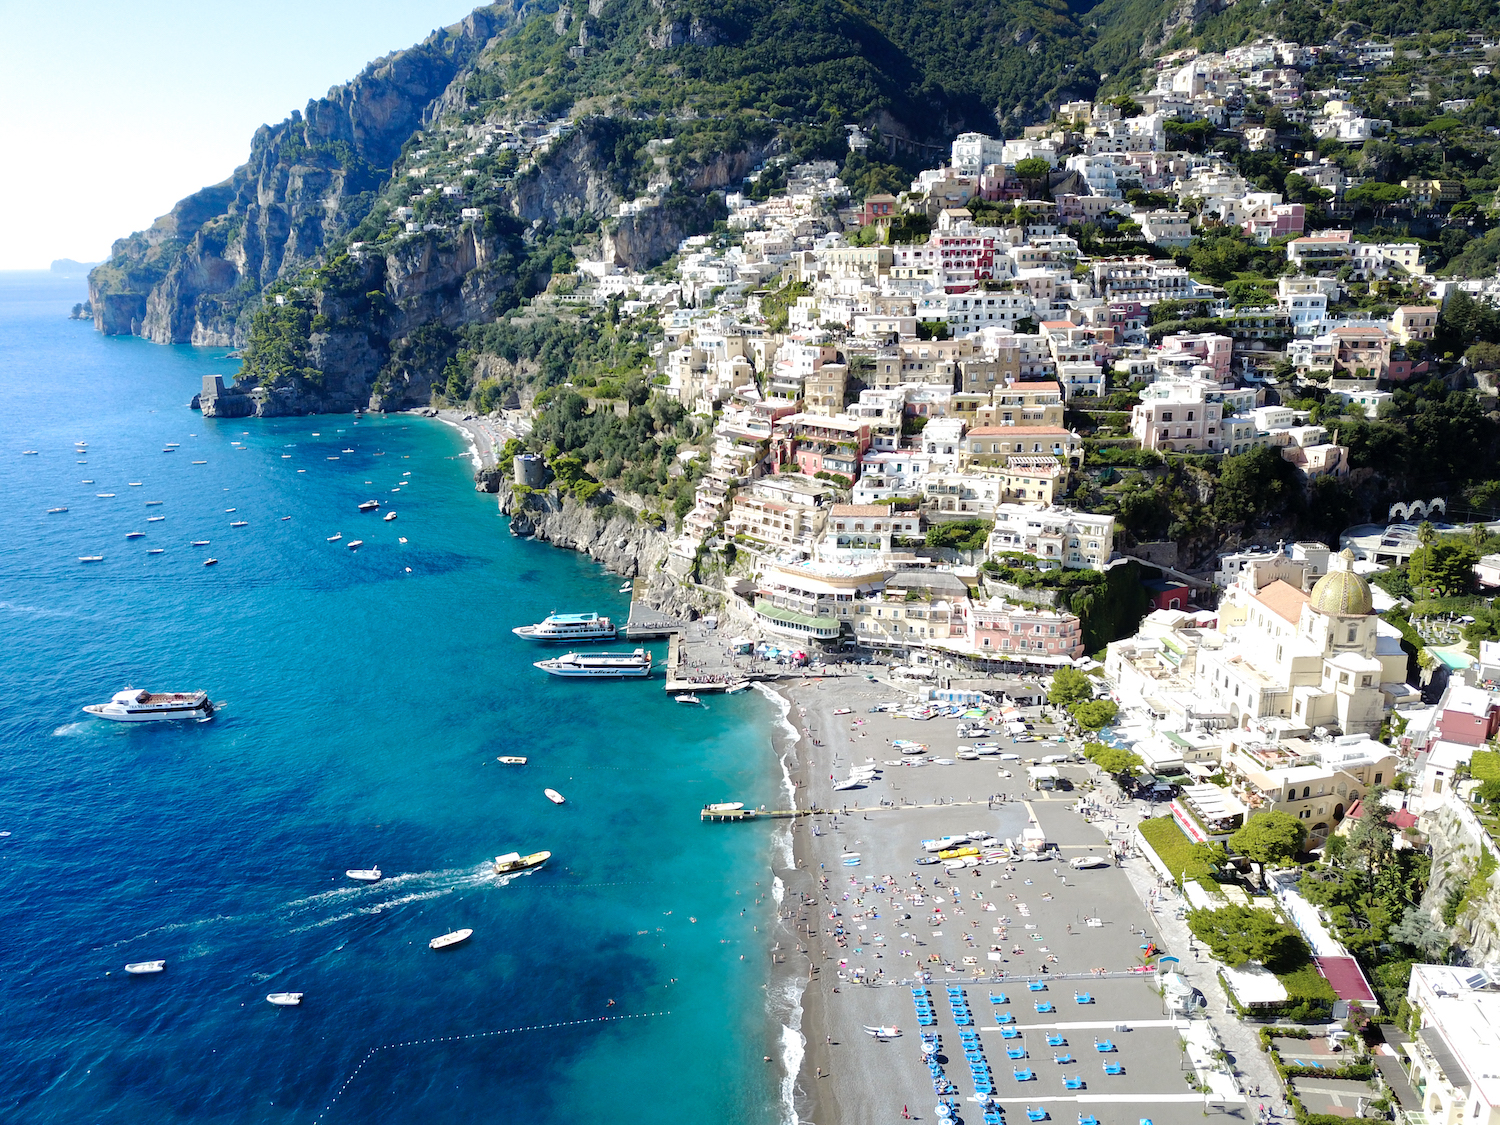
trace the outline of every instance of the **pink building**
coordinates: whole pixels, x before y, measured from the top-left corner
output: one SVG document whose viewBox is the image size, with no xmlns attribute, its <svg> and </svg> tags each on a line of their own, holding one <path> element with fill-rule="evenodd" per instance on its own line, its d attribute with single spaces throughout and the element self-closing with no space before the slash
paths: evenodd
<svg viewBox="0 0 1500 1125">
<path fill-rule="evenodd" d="M 1075 658 L 1084 655 L 1080 621 L 1076 616 L 1035 606 L 1011 605 L 998 598 L 986 603 L 972 603 L 968 615 L 976 655 L 1002 659 L 1031 660 L 1050 656 L 1048 663 L 1062 663 L 1058 658 Z"/>
<path fill-rule="evenodd" d="M 1202 363 L 1213 369 L 1215 379 L 1224 383 L 1230 376 L 1233 340 L 1229 337 L 1212 333 L 1201 333 L 1193 334 L 1181 333 L 1162 338 L 1162 350 L 1164 355 L 1192 355 L 1198 357 Z"/>
<path fill-rule="evenodd" d="M 1305 208 L 1302 203 L 1284 203 L 1257 208 L 1243 224 L 1244 232 L 1261 244 L 1265 244 L 1276 238 L 1302 235 L 1304 230 Z"/>
</svg>

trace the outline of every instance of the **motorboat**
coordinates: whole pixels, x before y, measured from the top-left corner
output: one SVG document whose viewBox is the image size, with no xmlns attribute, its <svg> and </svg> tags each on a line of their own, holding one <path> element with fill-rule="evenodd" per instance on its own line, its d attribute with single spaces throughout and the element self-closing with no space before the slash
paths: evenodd
<svg viewBox="0 0 1500 1125">
<path fill-rule="evenodd" d="M 578 642 L 614 640 L 618 631 L 609 618 L 592 612 L 578 613 L 551 614 L 540 623 L 512 628 L 512 633 L 524 639 L 548 643 Z"/>
<path fill-rule="evenodd" d="M 80 563 L 91 563 L 103 561 L 103 555 L 96 555 L 94 556 L 78 556 Z"/>
<path fill-rule="evenodd" d="M 205 460 L 196 460 L 191 463 L 197 465 L 203 465 L 208 462 Z"/>
<path fill-rule="evenodd" d="M 113 498 L 117 495 L 114 493 L 99 493 L 95 495 L 98 498 Z"/>
<path fill-rule="evenodd" d="M 352 453 L 355 451 L 351 448 L 341 449 L 341 453 Z"/>
<path fill-rule="evenodd" d="M 397 541 L 401 544 L 406 544 L 408 541 L 406 537 L 399 537 Z"/>
<path fill-rule="evenodd" d="M 745 806 L 743 802 L 719 802 L 706 805 L 703 811 L 710 813 L 720 813 L 737 812 L 743 810 Z"/>
<path fill-rule="evenodd" d="M 48 514 L 56 514 L 68 512 L 68 507 L 56 507 L 48 509 Z"/>
<path fill-rule="evenodd" d="M 691 694 L 682 694 L 675 697 L 676 702 L 683 704 L 694 705 L 701 705 L 701 699 L 695 695 Z"/>
<path fill-rule="evenodd" d="M 328 537 L 326 541 L 331 542 L 336 542 L 342 540 L 342 536 L 341 532 L 336 534 Z"/>
<path fill-rule="evenodd" d="M 82 710 L 94 717 L 115 721 L 134 722 L 181 719 L 205 719 L 213 717 L 215 706 L 204 691 L 187 692 L 155 693 L 129 687 L 115 693 L 109 703 L 85 706 Z"/>
<path fill-rule="evenodd" d="M 474 931 L 466 928 L 451 932 L 432 939 L 429 943 L 429 948 L 436 950 L 446 949 L 460 944 L 468 940 L 472 935 Z"/>
<path fill-rule="evenodd" d="M 124 968 L 125 973 L 136 975 L 143 975 L 159 973 L 163 971 L 166 964 L 166 960 L 154 960 L 127 964 Z"/>
<path fill-rule="evenodd" d="M 383 517 L 385 522 L 389 522 L 393 521 L 397 518 L 397 514 L 393 511 L 388 513 Z"/>
<path fill-rule="evenodd" d="M 147 522 L 160 522 L 164 521 L 165 517 L 160 516 L 147 517 Z"/>
<path fill-rule="evenodd" d="M 151 501 L 145 502 L 145 506 L 161 506 L 164 502 L 157 500 L 159 501 Z"/>
<path fill-rule="evenodd" d="M 201 540 L 199 541 L 192 541 L 189 545 L 196 547 L 210 545 L 210 541 L 206 540 Z"/>
<path fill-rule="evenodd" d="M 281 992 L 268 994 L 266 1000 L 273 1005 L 280 1006 L 298 1006 L 302 1001 L 304 994 L 300 992 Z"/>
<path fill-rule="evenodd" d="M 544 795 L 553 803 L 559 805 L 565 803 L 565 799 L 560 793 L 555 790 L 550 788 L 545 788 Z"/>
<path fill-rule="evenodd" d="M 891 1026 L 876 1026 L 864 1025 L 863 1029 L 866 1034 L 878 1039 L 887 1039 L 899 1037 L 901 1034 L 899 1027 Z"/>
<path fill-rule="evenodd" d="M 212 566 L 217 564 L 219 560 L 216 558 L 211 558 L 204 560 L 203 565 L 206 566 Z"/>
<path fill-rule="evenodd" d="M 24 456 L 33 456 L 38 455 L 39 451 L 35 450 L 24 450 L 22 454 Z"/>
<path fill-rule="evenodd" d="M 142 482 L 127 482 L 130 487 L 142 487 Z"/>
<path fill-rule="evenodd" d="M 618 593 L 629 593 L 633 592 L 633 583 L 629 583 L 627 582 L 620 587 Z"/>
<path fill-rule="evenodd" d="M 125 538 L 128 540 L 136 539 L 144 536 L 145 532 L 136 531 L 134 532 L 126 533 Z"/>
<path fill-rule="evenodd" d="M 380 881 L 382 877 L 382 873 L 378 867 L 368 869 L 352 869 L 346 870 L 346 877 L 354 881 L 372 883 Z"/>
<path fill-rule="evenodd" d="M 357 506 L 360 512 L 368 512 L 377 510 L 380 506 L 379 501 L 371 499 L 361 503 Z"/>
<path fill-rule="evenodd" d="M 230 526 L 233 528 L 239 528 L 248 526 L 248 521 L 233 521 Z"/>
<path fill-rule="evenodd" d="M 528 760 L 526 756 L 500 756 L 496 759 L 500 764 L 513 765 L 526 765 Z"/>
<path fill-rule="evenodd" d="M 356 550 L 363 545 L 363 541 L 358 539 L 349 541 L 346 545 L 349 550 Z"/>
<path fill-rule="evenodd" d="M 650 676 L 652 669 L 652 657 L 645 649 L 637 649 L 629 653 L 570 653 L 558 658 L 536 662 L 534 666 L 554 676 L 569 677 L 619 678 L 644 678 Z"/>
<path fill-rule="evenodd" d="M 751 685 L 748 681 L 741 681 L 727 688 L 724 694 L 728 695 L 735 694 L 748 690 Z"/>
<path fill-rule="evenodd" d="M 155 555 L 159 554 L 164 553 L 164 549 L 158 548 L 148 550 L 148 555 Z"/>
<path fill-rule="evenodd" d="M 540 851 L 523 856 L 516 852 L 507 853 L 496 857 L 494 861 L 494 872 L 498 875 L 510 874 L 541 866 L 551 857 L 551 851 Z"/>
<path fill-rule="evenodd" d="M 1109 866 L 1107 862 L 1103 857 L 1096 855 L 1083 855 L 1069 859 L 1069 865 L 1073 868 L 1079 870 Z"/>
</svg>

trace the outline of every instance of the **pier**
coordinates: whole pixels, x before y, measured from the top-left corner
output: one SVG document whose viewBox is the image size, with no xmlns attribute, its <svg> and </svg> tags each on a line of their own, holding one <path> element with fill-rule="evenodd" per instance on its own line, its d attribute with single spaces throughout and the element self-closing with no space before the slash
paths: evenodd
<svg viewBox="0 0 1500 1125">
<path fill-rule="evenodd" d="M 645 599 L 647 584 L 644 578 L 635 578 L 632 583 L 631 602 L 627 621 L 624 632 L 625 639 L 632 642 L 675 638 L 683 628 L 683 623 L 665 615 L 649 606 Z"/>
<path fill-rule="evenodd" d="M 789 810 L 772 810 L 749 808 L 718 807 L 711 805 L 703 808 L 700 812 L 700 820 L 704 822 L 723 822 L 774 819 L 793 819 L 839 812 L 835 809 Z"/>
</svg>

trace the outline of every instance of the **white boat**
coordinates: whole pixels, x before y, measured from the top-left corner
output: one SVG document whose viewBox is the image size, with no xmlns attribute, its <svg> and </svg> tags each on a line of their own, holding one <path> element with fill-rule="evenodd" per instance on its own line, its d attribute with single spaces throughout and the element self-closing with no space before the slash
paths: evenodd
<svg viewBox="0 0 1500 1125">
<path fill-rule="evenodd" d="M 38 455 L 38 450 L 24 450 L 22 455 L 27 456 L 31 456 Z"/>
<path fill-rule="evenodd" d="M 370 883 L 377 882 L 382 878 L 382 873 L 378 867 L 368 869 L 352 869 L 346 870 L 346 877 L 355 881 Z"/>
<path fill-rule="evenodd" d="M 740 811 L 745 807 L 743 802 L 720 802 L 711 804 L 704 806 L 704 811 L 711 813 L 723 813 Z"/>
<path fill-rule="evenodd" d="M 474 931 L 466 928 L 451 932 L 432 939 L 429 943 L 429 948 L 439 950 L 452 947 L 467 941 L 472 935 Z"/>
<path fill-rule="evenodd" d="M 179 719 L 205 719 L 213 717 L 215 706 L 203 691 L 189 692 L 155 693 L 129 687 L 113 695 L 109 703 L 85 706 L 82 710 L 95 717 L 114 721 L 133 722 Z"/>
<path fill-rule="evenodd" d="M 355 539 L 350 541 L 346 545 L 349 550 L 357 550 L 362 544 L 362 540 Z"/>
<path fill-rule="evenodd" d="M 165 960 L 154 960 L 127 964 L 124 968 L 125 973 L 136 975 L 142 975 L 159 973 L 163 971 L 166 964 Z"/>
<path fill-rule="evenodd" d="M 233 528 L 238 528 L 248 526 L 248 521 L 233 521 L 230 526 Z"/>
<path fill-rule="evenodd" d="M 624 583 L 619 589 L 618 593 L 629 593 L 633 592 L 633 583 Z"/>
<path fill-rule="evenodd" d="M 643 649 L 637 649 L 630 653 L 570 653 L 558 658 L 536 662 L 534 666 L 552 675 L 564 677 L 622 678 L 644 678 L 650 676 L 652 669 L 652 656 Z"/>
<path fill-rule="evenodd" d="M 148 555 L 155 555 L 159 554 L 164 553 L 164 549 L 157 548 L 148 550 Z"/>
<path fill-rule="evenodd" d="M 1108 866 L 1107 860 L 1097 855 L 1083 855 L 1069 859 L 1069 864 L 1072 868 L 1080 870 Z"/>
<path fill-rule="evenodd" d="M 553 803 L 559 805 L 565 803 L 565 798 L 555 790 L 547 787 L 544 791 L 545 796 Z"/>
<path fill-rule="evenodd" d="M 145 533 L 137 531 L 135 532 L 128 533 L 124 536 L 128 540 L 143 537 Z"/>
<path fill-rule="evenodd" d="M 142 482 L 128 482 L 129 487 L 138 487 L 142 486 Z"/>
<path fill-rule="evenodd" d="M 380 506 L 379 501 L 371 499 L 359 504 L 357 509 L 361 512 L 376 511 Z M 338 458 L 329 458 L 333 460 Z"/>
<path fill-rule="evenodd" d="M 202 465 L 208 462 L 205 460 L 194 460 L 191 464 L 198 465 Z"/>
<path fill-rule="evenodd" d="M 891 1026 L 876 1026 L 864 1025 L 863 1029 L 866 1034 L 878 1039 L 885 1039 L 899 1037 L 901 1034 L 899 1027 Z"/>
<path fill-rule="evenodd" d="M 616 636 L 617 630 L 608 617 L 603 617 L 596 613 L 561 614 L 553 613 L 538 624 L 516 627 L 511 632 L 524 639 L 549 643 L 559 643 L 613 640 Z"/>
<path fill-rule="evenodd" d="M 161 506 L 163 502 L 161 501 L 149 501 L 145 502 L 145 506 Z"/>
<path fill-rule="evenodd" d="M 277 1006 L 299 1006 L 304 994 L 300 992 L 281 992 L 268 994 L 266 1000 L 270 1003 Z"/>
<path fill-rule="evenodd" d="M 209 545 L 211 541 L 204 540 L 200 541 L 193 541 L 189 544 L 195 547 Z"/>
<path fill-rule="evenodd" d="M 404 544 L 408 542 L 407 538 L 403 537 L 399 537 L 398 540 L 399 543 Z"/>
<path fill-rule="evenodd" d="M 675 697 L 676 702 L 683 704 L 694 705 L 701 705 L 700 698 L 692 694 L 682 694 Z"/>
<path fill-rule="evenodd" d="M 204 560 L 203 565 L 208 566 L 216 565 L 218 562 L 217 558 L 211 558 Z"/>
<path fill-rule="evenodd" d="M 551 857 L 551 851 L 540 851 L 523 856 L 516 852 L 507 853 L 496 857 L 494 861 L 494 872 L 498 875 L 510 874 L 541 866 Z"/>
<path fill-rule="evenodd" d="M 83 563 L 89 563 L 103 561 L 103 555 L 97 555 L 95 556 L 79 556 L 79 561 Z"/>
<path fill-rule="evenodd" d="M 48 509 L 48 514 L 56 514 L 68 512 L 68 508 L 64 507 L 56 507 Z"/>
<path fill-rule="evenodd" d="M 741 681 L 725 690 L 725 695 L 736 694 L 748 690 L 751 685 L 748 681 Z"/>
<path fill-rule="evenodd" d="M 146 522 L 159 522 L 164 521 L 165 517 L 161 516 L 155 516 L 153 517 L 148 517 Z"/>
<path fill-rule="evenodd" d="M 397 518 L 397 514 L 393 511 L 388 513 L 384 517 L 384 521 L 389 522 L 393 521 Z"/>
<path fill-rule="evenodd" d="M 835 783 L 832 787 L 833 791 L 844 791 L 862 787 L 868 785 L 868 779 L 863 778 L 851 777 Z"/>
<path fill-rule="evenodd" d="M 342 539 L 342 533 L 337 533 L 337 534 L 327 537 L 327 542 L 336 542 Z"/>
<path fill-rule="evenodd" d="M 523 756 L 500 756 L 496 759 L 500 764 L 515 765 L 523 765 L 527 764 L 527 758 Z"/>
</svg>

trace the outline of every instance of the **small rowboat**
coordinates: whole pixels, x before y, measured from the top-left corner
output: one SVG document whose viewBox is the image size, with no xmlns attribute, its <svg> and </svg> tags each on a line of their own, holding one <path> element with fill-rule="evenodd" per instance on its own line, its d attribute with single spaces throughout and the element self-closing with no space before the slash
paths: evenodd
<svg viewBox="0 0 1500 1125">
<path fill-rule="evenodd" d="M 526 765 L 528 759 L 524 756 L 500 756 L 496 759 L 500 764 L 515 765 Z"/>
<path fill-rule="evenodd" d="M 898 1037 L 902 1034 L 899 1027 L 891 1026 L 876 1026 L 864 1025 L 863 1029 L 866 1033 L 877 1039 L 888 1039 Z"/>
<path fill-rule="evenodd" d="M 548 788 L 543 790 L 545 795 L 552 803 L 559 805 L 565 803 L 565 798 L 554 789 Z"/>
<path fill-rule="evenodd" d="M 123 968 L 126 973 L 134 975 L 141 975 L 159 973 L 163 971 L 166 964 L 165 960 L 155 960 L 128 964 Z"/>
<path fill-rule="evenodd" d="M 429 948 L 439 950 L 452 947 L 467 941 L 472 935 L 474 931 L 470 929 L 461 929 L 433 939 L 429 942 Z"/>
<path fill-rule="evenodd" d="M 304 994 L 300 992 L 269 993 L 266 998 L 269 1003 L 279 1006 L 295 1006 L 300 1005 Z"/>
</svg>

